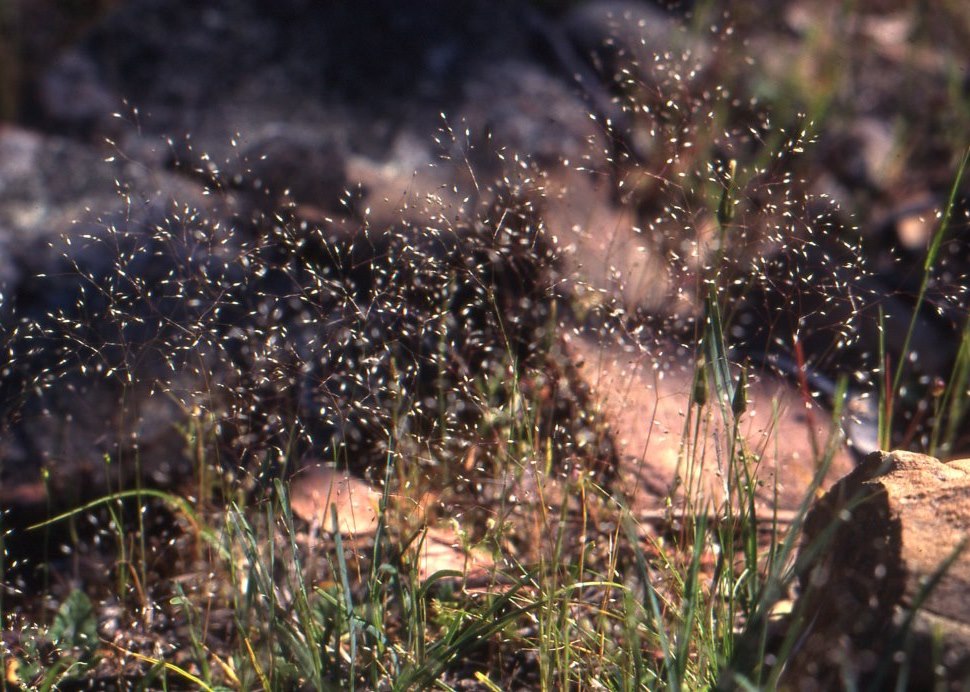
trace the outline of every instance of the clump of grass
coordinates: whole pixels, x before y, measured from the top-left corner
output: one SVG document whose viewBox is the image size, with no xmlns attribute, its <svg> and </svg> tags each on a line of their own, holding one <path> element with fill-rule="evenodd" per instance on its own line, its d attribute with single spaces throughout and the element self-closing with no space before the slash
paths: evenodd
<svg viewBox="0 0 970 692">
<path fill-rule="evenodd" d="M 125 213 L 72 234 L 63 255 L 13 299 L 12 376 L 2 384 L 10 424 L 25 438 L 53 430 L 46 447 L 34 450 L 51 467 L 82 450 L 98 449 L 101 472 L 90 501 L 37 524 L 37 530 L 70 524 L 74 586 L 89 589 L 102 647 L 57 651 L 71 628 L 91 639 L 91 616 L 78 589 L 60 587 L 61 609 L 49 629 L 24 633 L 0 651 L 10 685 L 49 686 L 72 676 L 208 689 L 451 688 L 469 678 L 485 689 L 773 687 L 800 633 L 779 628 L 777 614 L 799 569 L 795 548 L 798 529 L 842 438 L 817 443 L 813 484 L 787 525 L 760 509 L 758 469 L 768 451 L 750 449 L 741 435 L 749 373 L 787 357 L 792 378 L 829 367 L 853 348 L 854 284 L 865 272 L 855 233 L 836 224 L 828 207 L 819 212 L 792 170 L 808 131 L 778 128 L 722 88 L 696 98 L 680 89 L 684 77 L 666 64 L 649 88 L 673 90 L 669 99 L 646 98 L 641 65 L 628 65 L 618 77 L 634 123 L 663 146 L 660 170 L 619 147 L 615 157 L 618 196 L 637 218 L 636 233 L 666 268 L 658 282 L 679 306 L 664 313 L 630 305 L 569 275 L 544 220 L 544 172 L 508 154 L 510 175 L 470 191 L 457 209 L 430 201 L 425 220 L 377 227 L 364 215 L 310 222 L 291 207 L 225 216 L 216 208 L 165 202 L 141 215 L 137 197 L 127 199 Z M 692 371 L 681 455 L 690 465 L 712 464 L 695 454 L 712 435 L 725 489 L 718 502 L 691 485 L 669 497 L 661 519 L 638 516 L 614 481 L 616 458 L 573 368 L 557 349 L 560 332 L 580 328 L 647 349 L 679 341 Z M 374 536 L 346 536 L 332 507 L 321 527 L 294 514 L 288 485 L 294 469 L 320 461 L 368 477 L 382 493 Z M 456 524 L 460 549 L 487 551 L 493 565 L 476 584 L 464 568 L 421 573 L 421 551 L 430 529 L 447 520 Z M 113 578 L 111 585 L 97 584 L 80 566 L 85 541 L 72 528 L 87 521 Z M 833 429 L 839 428 L 849 380 L 832 376 Z M 835 256 L 846 270 L 826 285 L 814 271 Z M 228 195 L 212 162 L 203 162 L 213 197 Z M 963 400 L 955 394 L 942 401 L 958 415 Z M 859 365 L 855 386 L 866 387 L 871 376 Z M 90 417 L 69 424 L 81 401 Z"/>
</svg>

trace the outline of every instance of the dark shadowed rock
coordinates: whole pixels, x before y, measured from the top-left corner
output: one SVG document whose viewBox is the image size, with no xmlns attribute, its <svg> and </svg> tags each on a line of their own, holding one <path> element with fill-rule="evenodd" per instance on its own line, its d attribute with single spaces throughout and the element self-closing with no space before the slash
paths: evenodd
<svg viewBox="0 0 970 692">
<path fill-rule="evenodd" d="M 108 162 L 98 152 L 68 140 L 9 128 L 0 131 L 0 291 L 3 295 L 0 332 L 5 356 L 0 392 L 3 438 L 0 467 L 7 500 L 17 495 L 13 489 L 38 482 L 41 468 L 49 468 L 51 490 L 67 498 L 85 495 L 84 487 L 101 488 L 112 485 L 103 460 L 136 448 L 145 452 L 146 476 L 162 482 L 177 468 L 182 445 L 172 433 L 171 424 L 180 418 L 177 403 L 160 391 L 151 391 L 150 382 L 160 379 L 163 353 L 146 348 L 165 331 L 163 324 L 180 316 L 176 300 L 138 298 L 150 286 L 160 284 L 188 260 L 186 245 L 173 236 L 169 245 L 145 243 L 153 231 L 179 225 L 175 219 L 204 216 L 219 220 L 232 200 L 207 196 L 200 187 L 179 177 L 118 160 Z"/>
<path fill-rule="evenodd" d="M 585 90 L 575 83 L 569 66 L 549 53 L 549 28 L 528 22 L 523 6 L 508 2 L 378 2 L 359 7 L 289 1 L 271 7 L 259 2 L 206 3 L 134 0 L 116 10 L 50 70 L 41 87 L 43 109 L 52 127 L 81 134 L 96 143 L 106 136 L 119 143 L 125 154 L 153 166 L 166 165 L 244 190 L 252 190 L 264 209 L 290 191 L 291 201 L 329 213 L 381 208 L 385 197 L 422 196 L 459 183 L 462 197 L 518 166 L 515 158 L 555 167 L 563 161 L 605 172 L 609 153 L 602 125 L 590 120 Z M 358 176 L 348 165 L 348 156 L 370 162 L 364 167 L 403 179 L 397 191 L 379 182 L 370 195 L 374 175 Z M 444 156 L 458 163 L 443 174 L 411 178 Z M 344 188 L 365 184 L 343 204 Z"/>
<path fill-rule="evenodd" d="M 280 123 L 269 123 L 252 137 L 251 141 L 238 158 L 228 160 L 225 169 L 216 176 L 216 180 L 225 179 L 232 188 L 266 192 L 260 208 L 269 213 L 289 203 L 298 205 L 307 204 L 328 211 L 348 210 L 341 203 L 347 199 L 348 184 L 345 157 L 339 146 L 324 132 L 302 130 L 297 126 Z"/>
<path fill-rule="evenodd" d="M 226 159 L 231 138 L 244 148 L 271 122 L 324 131 L 342 145 L 381 159 L 402 130 L 415 129 L 428 141 L 440 125 L 439 112 L 453 113 L 464 98 L 464 90 L 479 72 L 499 60 L 530 57 L 530 33 L 517 21 L 514 3 L 378 2 L 359 7 L 288 1 L 271 6 L 255 2 L 198 3 L 145 1 L 129 2 L 91 32 L 77 48 L 65 55 L 44 81 L 43 100 L 49 119 L 58 126 L 86 130 L 94 137 L 126 130 L 113 116 L 124 100 L 140 113 L 142 131 L 180 138 L 191 133 L 197 152 L 206 151 L 216 163 Z M 112 94 L 116 104 L 95 114 L 90 101 L 74 98 L 80 93 Z M 70 104 L 82 104 L 75 112 Z"/>
</svg>

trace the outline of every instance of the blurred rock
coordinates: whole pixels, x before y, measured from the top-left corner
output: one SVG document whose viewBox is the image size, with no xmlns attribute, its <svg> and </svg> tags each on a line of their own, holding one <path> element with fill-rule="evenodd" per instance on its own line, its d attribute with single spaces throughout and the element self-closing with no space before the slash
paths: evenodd
<svg viewBox="0 0 970 692">
<path fill-rule="evenodd" d="M 471 2 L 460 7 L 443 1 L 401 3 L 384 0 L 353 8 L 288 0 L 270 7 L 254 2 L 193 3 L 140 0 L 127 3 L 97 27 L 51 70 L 45 83 L 45 112 L 57 126 L 87 130 L 91 136 L 134 133 L 112 114 L 137 109 L 140 132 L 172 137 L 176 142 L 191 134 L 194 149 L 218 165 L 234 157 L 229 140 L 246 150 L 270 122 L 325 134 L 350 150 L 382 160 L 399 134 L 412 129 L 428 144 L 441 124 L 440 111 L 454 116 L 463 101 L 475 99 L 476 81 L 494 65 L 518 58 L 529 71 L 530 37 L 511 3 Z M 73 98 L 80 92 L 114 94 L 115 106 L 101 109 L 92 123 L 90 101 Z M 518 77 L 515 71 L 494 77 L 513 88 Z M 528 122 L 537 116 L 508 110 L 508 116 Z M 539 89 L 557 80 L 539 74 Z M 501 92 L 485 86 L 489 99 Z"/>
<path fill-rule="evenodd" d="M 517 160 L 553 167 L 565 161 L 599 171 L 607 169 L 606 141 L 600 125 L 590 120 L 585 97 L 561 64 L 544 54 L 542 31 L 526 21 L 515 3 L 477 1 L 469 3 L 380 1 L 355 9 L 290 0 L 271 8 L 256 2 L 193 3 L 134 0 L 116 10 L 50 70 L 42 88 L 45 118 L 56 128 L 85 135 L 94 144 L 109 136 L 126 154 L 150 165 L 167 164 L 252 194 L 261 206 L 279 201 L 287 189 L 293 201 L 330 215 L 377 209 L 407 193 L 419 198 L 459 182 L 461 195 L 482 194 L 487 183 L 518 167 Z M 398 169 L 404 188 L 393 194 L 371 174 L 364 181 L 347 168 L 348 157 L 370 162 L 369 170 Z M 455 162 L 446 174 L 421 177 L 444 156 Z"/>
<path fill-rule="evenodd" d="M 65 48 L 75 42 L 80 35 L 109 9 L 123 0 L 82 0 L 67 3 L 56 0 L 7 0 L 0 8 L 0 118 L 26 125 L 33 125 L 36 119 L 38 82 L 46 70 Z M 83 109 L 83 103 L 79 102 L 78 107 Z"/>
<path fill-rule="evenodd" d="M 728 475 L 726 446 L 732 432 L 725 429 L 716 404 L 704 409 L 691 406 L 694 370 L 689 354 L 670 344 L 665 352 L 654 352 L 588 336 L 568 339 L 568 349 L 581 366 L 579 371 L 616 444 L 619 462 L 618 479 L 633 509 L 657 508 L 662 497 L 686 498 L 695 506 L 724 502 Z M 840 435 L 826 410 L 813 402 L 808 403 L 792 385 L 764 373 L 754 376 L 750 384 L 748 408 L 739 425 L 756 487 L 757 506 L 769 516 L 774 509 L 798 510 L 818 473 L 820 460 L 833 435 Z M 852 469 L 855 464 L 840 439 L 836 439 L 835 454 L 823 482 L 826 486 Z"/>
<path fill-rule="evenodd" d="M 294 514 L 324 531 L 331 531 L 333 527 L 331 512 L 335 510 L 341 532 L 352 538 L 371 536 L 377 529 L 381 493 L 370 485 L 347 474 L 341 474 L 326 465 L 307 463 L 292 479 L 290 485 L 290 501 Z"/>
<path fill-rule="evenodd" d="M 667 80 L 669 73 L 678 74 L 679 78 L 693 79 L 708 66 L 712 56 L 709 45 L 685 26 L 663 11 L 649 4 L 630 0 L 598 0 L 577 4 L 563 19 L 564 27 L 584 57 L 591 61 L 595 69 L 607 83 L 613 82 L 616 88 L 625 89 L 621 80 L 644 80 L 638 86 L 647 92 L 656 91 L 657 86 Z"/>
<path fill-rule="evenodd" d="M 223 179 L 233 188 L 244 190 L 265 191 L 266 197 L 259 206 L 269 214 L 289 203 L 297 205 L 310 205 L 327 211 L 348 210 L 341 205 L 347 198 L 348 183 L 344 153 L 325 134 L 302 130 L 297 126 L 271 122 L 255 134 L 246 148 L 242 150 L 238 158 L 227 161 L 226 168 L 215 175 L 214 184 Z"/>
<path fill-rule="evenodd" d="M 227 197 L 214 198 L 189 180 L 120 160 L 107 161 L 97 152 L 69 140 L 7 127 L 0 131 L 0 330 L 5 359 L 0 394 L 0 475 L 9 497 L 21 483 L 26 494 L 45 468 L 49 472 L 48 490 L 66 501 L 101 491 L 129 477 L 130 465 L 105 466 L 105 459 L 140 456 L 146 478 L 162 485 L 171 484 L 183 456 L 184 440 L 173 434 L 172 425 L 185 417 L 178 404 L 152 385 L 171 378 L 160 374 L 169 355 L 146 348 L 167 329 L 162 324 L 181 314 L 171 299 L 153 301 L 142 294 L 170 277 L 186 258 L 184 239 L 172 237 L 164 252 L 150 237 L 155 229 L 179 227 L 178 218 L 204 214 L 211 219 L 221 219 L 233 202 Z"/>
</svg>

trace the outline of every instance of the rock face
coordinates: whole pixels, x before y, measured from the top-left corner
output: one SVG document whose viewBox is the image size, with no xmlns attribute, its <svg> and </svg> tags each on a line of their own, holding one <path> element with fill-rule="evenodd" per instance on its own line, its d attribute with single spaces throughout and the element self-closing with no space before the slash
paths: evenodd
<svg viewBox="0 0 970 692">
<path fill-rule="evenodd" d="M 804 690 L 804 680 L 813 680 L 814 689 L 830 689 L 852 679 L 861 685 L 877 682 L 888 686 L 892 680 L 907 680 L 915 688 L 962 689 L 970 677 L 970 524 L 970 459 L 944 463 L 927 456 L 904 452 L 870 454 L 858 468 L 841 480 L 811 509 L 805 525 L 800 554 L 808 566 L 801 580 L 801 594 L 793 610 L 805 630 L 787 676 L 791 683 Z"/>
</svg>

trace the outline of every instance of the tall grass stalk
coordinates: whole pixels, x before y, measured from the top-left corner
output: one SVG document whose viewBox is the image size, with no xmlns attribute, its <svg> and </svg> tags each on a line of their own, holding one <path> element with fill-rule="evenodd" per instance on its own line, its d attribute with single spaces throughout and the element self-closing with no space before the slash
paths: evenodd
<svg viewBox="0 0 970 692">
<path fill-rule="evenodd" d="M 933 278 L 933 273 L 944 241 L 948 234 L 953 212 L 961 191 L 964 174 L 970 162 L 970 146 L 968 146 L 959 163 L 939 224 L 930 241 L 924 261 L 921 282 L 901 350 L 886 401 L 890 402 L 898 395 L 908 360 L 911 354 L 910 349 L 913 334 L 925 301 L 927 292 Z M 893 424 L 894 407 L 887 404 L 886 421 L 883 436 L 884 449 L 890 449 Z"/>
</svg>

